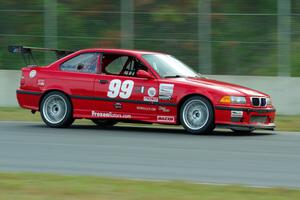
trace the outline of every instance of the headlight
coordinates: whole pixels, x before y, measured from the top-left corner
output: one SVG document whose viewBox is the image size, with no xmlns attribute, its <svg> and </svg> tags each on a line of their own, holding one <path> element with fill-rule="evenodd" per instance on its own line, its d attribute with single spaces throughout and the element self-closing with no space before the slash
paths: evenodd
<svg viewBox="0 0 300 200">
<path fill-rule="evenodd" d="M 246 98 L 241 96 L 225 96 L 221 98 L 220 103 L 233 104 L 246 104 Z"/>
<path fill-rule="evenodd" d="M 270 98 L 266 98 L 266 104 L 268 105 L 272 105 L 272 99 Z"/>
</svg>

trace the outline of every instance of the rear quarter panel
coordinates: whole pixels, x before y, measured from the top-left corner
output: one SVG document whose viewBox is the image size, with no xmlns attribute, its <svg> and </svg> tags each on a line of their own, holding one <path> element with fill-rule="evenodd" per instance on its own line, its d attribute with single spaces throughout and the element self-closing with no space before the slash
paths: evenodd
<svg viewBox="0 0 300 200">
<path fill-rule="evenodd" d="M 56 65 L 51 67 L 44 67 L 22 68 L 22 77 L 20 83 L 20 92 L 18 92 L 17 97 L 20 106 L 24 108 L 35 110 L 39 110 L 39 105 L 44 94 L 50 91 L 60 91 L 64 93 L 69 96 L 74 109 L 74 113 L 81 112 L 84 110 L 90 109 L 93 104 L 92 100 L 85 100 L 78 98 L 71 98 L 78 96 L 93 96 L 94 88 L 94 74 L 86 74 L 74 72 L 65 72 L 58 70 Z M 35 76 L 29 76 L 34 70 Z"/>
</svg>

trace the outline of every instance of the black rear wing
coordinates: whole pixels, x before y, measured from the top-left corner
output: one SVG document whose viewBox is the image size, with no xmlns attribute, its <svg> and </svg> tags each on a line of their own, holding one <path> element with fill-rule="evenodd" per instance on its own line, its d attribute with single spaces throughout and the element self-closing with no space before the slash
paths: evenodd
<svg viewBox="0 0 300 200">
<path fill-rule="evenodd" d="M 32 53 L 32 51 L 51 51 L 55 53 L 57 58 L 58 59 L 75 52 L 75 51 L 59 49 L 49 48 L 32 47 L 26 46 L 8 46 L 8 52 L 13 53 L 20 53 L 22 56 L 24 60 L 26 65 L 30 65 L 32 64 L 37 65 L 37 63 Z M 32 61 L 33 63 L 30 62 Z"/>
</svg>

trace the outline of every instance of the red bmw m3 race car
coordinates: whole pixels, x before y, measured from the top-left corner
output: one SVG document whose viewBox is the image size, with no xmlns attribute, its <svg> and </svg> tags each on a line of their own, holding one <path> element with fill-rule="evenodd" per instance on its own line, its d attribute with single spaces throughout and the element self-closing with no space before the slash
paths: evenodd
<svg viewBox="0 0 300 200">
<path fill-rule="evenodd" d="M 9 51 L 13 53 L 21 53 L 28 56 L 27 62 L 32 57 L 32 50 L 47 50 L 54 51 L 60 59 L 47 66 L 30 66 L 22 68 L 22 74 L 20 82 L 20 87 L 17 91 L 17 98 L 20 106 L 33 112 L 39 111 L 44 122 L 50 127 L 68 127 L 77 119 L 89 119 L 99 126 L 112 126 L 119 122 L 151 123 L 181 125 L 190 133 L 198 134 L 211 132 L 216 126 L 228 128 L 234 131 L 243 131 L 250 132 L 256 129 L 265 129 L 272 130 L 276 127 L 274 123 L 275 111 L 270 96 L 259 91 L 236 85 L 205 78 L 195 72 L 186 65 L 172 56 L 162 53 L 133 50 L 113 49 L 85 49 L 74 52 L 70 51 L 19 46 L 10 46 Z"/>
</svg>

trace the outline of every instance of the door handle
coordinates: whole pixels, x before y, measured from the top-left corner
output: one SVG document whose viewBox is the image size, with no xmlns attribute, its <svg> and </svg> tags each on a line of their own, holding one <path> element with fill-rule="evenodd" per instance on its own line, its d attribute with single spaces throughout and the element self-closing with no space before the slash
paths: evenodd
<svg viewBox="0 0 300 200">
<path fill-rule="evenodd" d="M 99 83 L 102 84 L 107 84 L 108 82 L 108 80 L 99 80 Z"/>
</svg>

